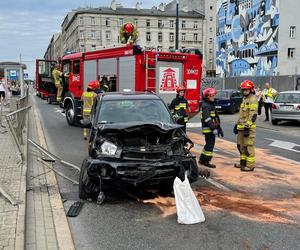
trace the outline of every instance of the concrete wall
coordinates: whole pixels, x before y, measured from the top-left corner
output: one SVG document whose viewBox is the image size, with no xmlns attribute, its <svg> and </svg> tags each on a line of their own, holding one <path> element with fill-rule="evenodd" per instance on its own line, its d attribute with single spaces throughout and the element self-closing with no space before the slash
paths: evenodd
<svg viewBox="0 0 300 250">
<path fill-rule="evenodd" d="M 300 17 L 299 19 L 300 1 L 298 0 L 280 0 L 280 12 L 281 16 L 280 20 L 279 39 L 278 64 L 278 73 L 280 74 L 289 75 L 300 74 Z M 295 48 L 295 59 L 288 58 L 288 48 Z M 296 38 L 290 38 L 290 26 L 296 26 Z"/>
</svg>

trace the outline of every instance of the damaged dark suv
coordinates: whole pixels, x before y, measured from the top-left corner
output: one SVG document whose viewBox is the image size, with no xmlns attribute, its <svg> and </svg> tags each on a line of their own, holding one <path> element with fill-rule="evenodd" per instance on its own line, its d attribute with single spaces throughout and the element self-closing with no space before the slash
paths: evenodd
<svg viewBox="0 0 300 250">
<path fill-rule="evenodd" d="M 82 122 L 83 127 L 91 128 L 89 147 L 89 156 L 83 162 L 80 174 L 79 187 L 79 195 L 81 199 L 91 198 L 95 199 L 112 186 L 122 188 L 128 186 L 140 186 L 142 187 L 156 185 L 160 189 L 172 190 L 173 182 L 176 176 L 182 177 L 187 170 L 190 182 L 196 181 L 198 177 L 198 170 L 195 158 L 190 151 L 193 146 L 193 143 L 182 130 L 182 126 L 177 124 L 173 119 L 165 103 L 157 95 L 150 93 L 128 93 L 112 93 L 98 96 L 94 105 L 92 112 L 92 123 Z"/>
</svg>

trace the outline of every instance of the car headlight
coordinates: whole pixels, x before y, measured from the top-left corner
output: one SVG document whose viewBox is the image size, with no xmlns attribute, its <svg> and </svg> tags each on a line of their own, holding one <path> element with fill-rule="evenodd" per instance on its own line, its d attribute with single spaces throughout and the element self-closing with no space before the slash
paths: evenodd
<svg viewBox="0 0 300 250">
<path fill-rule="evenodd" d="M 101 145 L 101 150 L 102 154 L 108 155 L 112 156 L 116 154 L 117 150 L 117 146 L 114 144 L 110 142 L 106 141 Z"/>
</svg>

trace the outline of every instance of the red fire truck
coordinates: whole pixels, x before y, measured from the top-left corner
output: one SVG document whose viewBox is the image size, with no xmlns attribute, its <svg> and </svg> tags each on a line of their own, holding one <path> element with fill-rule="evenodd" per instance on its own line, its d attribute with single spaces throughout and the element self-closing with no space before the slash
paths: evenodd
<svg viewBox="0 0 300 250">
<path fill-rule="evenodd" d="M 63 105 L 66 112 L 67 121 L 69 125 L 76 125 L 81 118 L 82 102 L 80 101 L 82 93 L 86 90 L 87 86 L 90 81 L 95 80 L 99 77 L 108 81 L 106 83 L 109 87 L 109 91 L 122 91 L 125 89 L 129 89 L 133 91 L 152 91 L 159 95 L 166 103 L 170 103 L 175 96 L 177 86 L 183 84 L 187 87 L 186 95 L 189 105 L 189 113 L 194 113 L 199 111 L 200 95 L 200 87 L 202 71 L 202 57 L 201 53 L 182 53 L 174 52 L 144 51 L 137 45 L 126 45 L 118 47 L 108 48 L 96 51 L 66 55 L 62 59 L 62 68 L 64 73 L 69 73 L 68 86 L 68 90 L 65 95 Z"/>
</svg>

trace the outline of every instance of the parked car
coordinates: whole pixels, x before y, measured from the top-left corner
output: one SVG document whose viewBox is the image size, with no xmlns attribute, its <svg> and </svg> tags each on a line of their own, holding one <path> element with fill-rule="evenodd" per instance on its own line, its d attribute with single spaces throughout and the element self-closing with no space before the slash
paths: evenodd
<svg viewBox="0 0 300 250">
<path fill-rule="evenodd" d="M 277 125 L 281 120 L 291 121 L 293 120 L 300 121 L 300 91 L 286 91 L 284 92 L 280 92 L 276 98 L 274 103 L 272 106 L 272 113 L 271 117 L 272 123 L 273 125 Z"/>
<path fill-rule="evenodd" d="M 198 179 L 198 170 L 195 157 L 191 154 L 190 150 L 193 146 L 193 142 L 186 135 L 181 128 L 173 119 L 165 103 L 157 95 L 150 93 L 108 93 L 97 97 L 92 112 L 92 122 L 84 121 L 81 122 L 83 127 L 91 129 L 89 144 L 89 155 L 82 164 L 79 181 L 79 195 L 81 199 L 91 198 L 95 199 L 109 187 L 113 186 L 117 187 L 134 186 L 150 186 L 154 185 L 166 191 L 171 191 L 173 186 L 173 182 L 176 176 L 182 176 L 187 170 L 189 179 L 192 183 Z"/>
<path fill-rule="evenodd" d="M 232 114 L 233 114 L 240 110 L 239 109 L 242 102 L 243 97 L 242 93 L 238 90 L 232 89 L 226 89 L 222 90 L 218 90 L 218 92 L 215 98 L 215 105 L 217 110 L 223 112 L 228 112 Z"/>
</svg>

